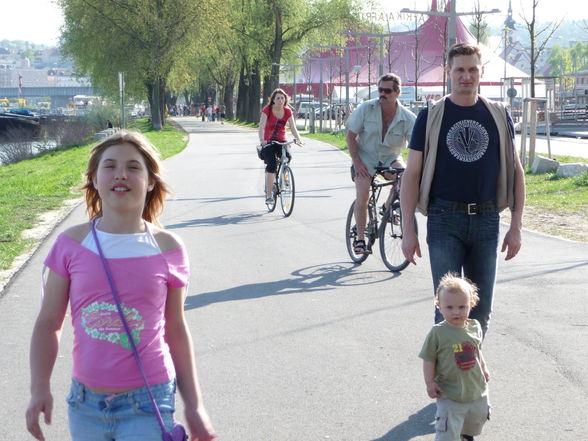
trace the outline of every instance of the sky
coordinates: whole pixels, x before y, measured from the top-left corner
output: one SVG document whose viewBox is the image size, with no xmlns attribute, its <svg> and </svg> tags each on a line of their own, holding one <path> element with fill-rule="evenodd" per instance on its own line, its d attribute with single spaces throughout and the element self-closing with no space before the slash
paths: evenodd
<svg viewBox="0 0 588 441">
<path fill-rule="evenodd" d="M 0 39 L 23 40 L 55 47 L 58 42 L 60 25 L 64 24 L 60 8 L 56 5 L 54 0 L 0 0 L 0 14 L 2 21 L 0 28 Z M 567 19 L 588 19 L 588 9 L 585 0 L 539 0 L 537 15 L 539 21 L 549 21 L 567 15 Z M 372 10 L 377 15 L 394 13 L 405 7 L 410 9 L 425 10 L 430 4 L 430 0 L 374 0 L 376 5 Z M 488 15 L 488 21 L 491 26 L 500 26 L 504 21 L 508 8 L 508 0 L 480 0 L 480 4 L 483 10 L 500 9 L 501 13 Z M 516 22 L 522 22 L 520 15 L 524 4 L 530 15 L 530 6 L 533 0 L 512 0 L 513 16 Z M 474 0 L 455 0 L 458 12 L 469 12 L 473 10 Z"/>
<path fill-rule="evenodd" d="M 539 22 L 565 18 L 569 20 L 579 20 L 588 18 L 588 10 L 585 0 L 538 0 L 538 5 L 536 9 L 536 15 Z M 501 26 L 504 22 L 507 16 L 509 5 L 509 0 L 455 0 L 458 12 L 472 12 L 478 2 L 482 11 L 489 11 L 496 8 L 500 10 L 500 13 L 488 14 L 486 17 L 490 26 Z M 403 8 L 407 8 L 413 10 L 427 10 L 431 4 L 431 0 L 374 0 L 376 4 L 382 5 L 380 11 L 388 11 L 397 12 Z M 524 22 L 521 17 L 524 11 L 526 17 L 530 19 L 532 12 L 532 4 L 533 0 L 511 0 L 514 21 L 520 23 Z M 463 21 L 470 21 L 465 16 Z M 439 4 L 443 0 L 438 0 Z"/>
</svg>

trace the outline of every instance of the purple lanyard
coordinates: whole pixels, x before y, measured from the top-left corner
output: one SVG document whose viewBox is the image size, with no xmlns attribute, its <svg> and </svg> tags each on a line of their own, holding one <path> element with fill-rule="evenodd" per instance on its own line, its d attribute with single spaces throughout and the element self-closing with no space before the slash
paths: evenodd
<svg viewBox="0 0 588 441">
<path fill-rule="evenodd" d="M 91 224 L 91 228 L 98 252 L 111 289 L 112 295 L 116 303 L 117 309 L 133 351 L 136 362 L 142 376 L 151 402 L 157 419 L 165 440 L 167 433 L 163 420 L 150 387 L 137 349 L 130 329 L 122 308 L 116 287 L 107 261 L 103 253 L 96 231 L 95 226 L 96 220 L 94 219 Z"/>
</svg>

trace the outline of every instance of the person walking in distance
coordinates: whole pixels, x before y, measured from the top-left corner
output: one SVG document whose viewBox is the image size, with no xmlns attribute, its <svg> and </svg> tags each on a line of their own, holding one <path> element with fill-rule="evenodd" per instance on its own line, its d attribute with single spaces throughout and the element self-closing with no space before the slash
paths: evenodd
<svg viewBox="0 0 588 441">
<path fill-rule="evenodd" d="M 468 318 L 468 314 L 478 301 L 477 287 L 466 279 L 448 272 L 440 281 L 435 301 L 435 305 L 444 320 L 431 329 L 422 347 L 419 357 L 423 359 L 423 371 L 428 397 L 437 399 L 437 410 L 435 418 L 436 441 L 474 441 L 474 436 L 480 434 L 483 426 L 490 416 L 488 384 L 490 375 L 481 350 L 483 338 L 481 327 L 477 320 Z"/>
<path fill-rule="evenodd" d="M 168 189 L 161 176 L 158 152 L 142 134 L 122 130 L 101 142 L 92 149 L 83 186 L 90 222 L 71 227 L 58 236 L 45 261 L 47 273 L 41 309 L 33 330 L 30 352 L 31 374 L 31 397 L 26 416 L 27 429 L 38 440 L 45 440 L 39 421 L 40 414 L 44 412 L 46 424 L 51 422 L 53 400 L 50 387 L 50 378 L 57 355 L 60 335 L 69 302 L 73 330 L 73 364 L 71 389 L 67 399 L 69 428 L 72 441 L 89 441 L 111 439 L 119 441 L 162 439 L 162 433 L 129 340 L 133 339 L 143 363 L 143 367 L 167 430 L 172 429 L 176 385 L 184 401 L 185 420 L 191 441 L 210 441 L 216 436 L 203 404 L 197 377 L 192 342 L 183 309 L 189 276 L 189 264 L 186 250 L 180 238 L 160 226 L 159 218 Z M 98 244 L 104 252 L 131 334 L 125 332 L 98 250 Z"/>
<path fill-rule="evenodd" d="M 469 315 L 480 322 L 484 335 L 487 331 L 492 308 L 499 234 L 499 212 L 508 207 L 511 211 L 511 222 L 502 244 L 502 252 L 506 251 L 506 261 L 514 258 L 520 250 L 523 211 L 525 195 L 524 171 L 515 150 L 513 121 L 503 103 L 491 101 L 478 94 L 478 88 L 483 72 L 482 54 L 479 47 L 465 42 L 450 47 L 447 58 L 447 69 L 451 83 L 451 93 L 420 113 L 414 126 L 400 197 L 403 220 L 403 232 L 402 247 L 405 257 L 415 265 L 415 256 L 421 257 L 420 246 L 414 226 L 415 208 L 427 216 L 427 235 L 431 269 L 435 291 L 442 276 L 450 271 L 467 277 L 478 286 L 480 301 Z M 437 323 L 443 319 L 438 309 L 434 315 Z"/>
<path fill-rule="evenodd" d="M 353 244 L 355 254 L 361 254 L 370 253 L 365 241 L 365 231 L 369 193 L 376 166 L 380 165 L 384 166 L 401 167 L 405 166 L 401 153 L 406 146 L 410 138 L 416 117 L 411 111 L 402 106 L 398 99 L 401 92 L 401 78 L 394 74 L 388 73 L 379 78 L 378 85 L 379 97 L 365 102 L 352 112 L 346 123 L 347 131 L 346 140 L 352 161 L 351 174 L 356 190 L 356 197 L 354 209 L 354 214 L 357 230 L 357 237 Z M 392 197 L 393 187 L 385 205 L 384 210 Z"/>
</svg>

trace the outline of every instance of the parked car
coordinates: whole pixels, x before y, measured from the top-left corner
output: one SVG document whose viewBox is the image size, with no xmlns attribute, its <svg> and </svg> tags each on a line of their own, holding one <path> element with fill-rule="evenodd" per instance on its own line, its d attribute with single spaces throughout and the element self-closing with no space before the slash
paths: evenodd
<svg viewBox="0 0 588 441">
<path fill-rule="evenodd" d="M 320 105 L 319 103 L 311 102 L 301 102 L 298 107 L 298 109 L 296 113 L 297 118 L 304 118 L 310 115 L 311 112 L 316 112 L 316 110 Z"/>
<path fill-rule="evenodd" d="M 298 108 L 297 114 L 297 118 L 301 118 L 310 117 L 310 112 L 313 112 L 315 119 L 320 119 L 321 109 L 320 103 L 312 102 L 302 102 Z M 322 106 L 322 111 L 323 119 L 329 119 L 327 118 L 336 119 L 336 108 L 324 102 Z"/>
</svg>

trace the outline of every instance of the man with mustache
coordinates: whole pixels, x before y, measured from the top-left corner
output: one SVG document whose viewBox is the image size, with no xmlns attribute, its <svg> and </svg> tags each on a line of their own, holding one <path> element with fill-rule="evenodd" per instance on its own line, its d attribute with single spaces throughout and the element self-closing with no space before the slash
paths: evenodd
<svg viewBox="0 0 588 441">
<path fill-rule="evenodd" d="M 353 245 L 355 254 L 368 254 L 372 251 L 367 247 L 364 235 L 367 216 L 367 209 L 370 187 L 375 171 L 375 167 L 379 165 L 386 166 L 401 167 L 405 166 L 400 153 L 406 146 L 410 138 L 416 117 L 412 112 L 404 107 L 398 100 L 401 90 L 401 78 L 391 72 L 380 77 L 378 84 L 379 97 L 365 102 L 352 112 L 346 124 L 347 130 L 346 140 L 353 163 L 351 173 L 356 189 L 356 197 L 354 214 L 357 230 L 357 236 Z M 391 188 L 386 207 L 392 197 L 393 187 Z"/>
</svg>

